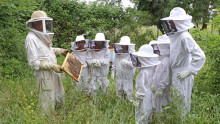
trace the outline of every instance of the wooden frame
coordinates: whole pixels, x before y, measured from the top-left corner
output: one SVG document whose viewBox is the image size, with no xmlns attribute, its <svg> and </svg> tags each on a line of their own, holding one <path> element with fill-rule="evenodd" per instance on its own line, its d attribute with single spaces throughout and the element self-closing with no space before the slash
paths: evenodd
<svg viewBox="0 0 220 124">
<path fill-rule="evenodd" d="M 78 60 L 70 53 L 67 53 L 66 57 L 62 65 L 62 68 L 63 66 L 65 72 L 69 75 L 75 80 L 78 82 L 80 77 L 83 66 L 83 64 Z M 72 70 L 75 69 L 77 70 Z"/>
</svg>

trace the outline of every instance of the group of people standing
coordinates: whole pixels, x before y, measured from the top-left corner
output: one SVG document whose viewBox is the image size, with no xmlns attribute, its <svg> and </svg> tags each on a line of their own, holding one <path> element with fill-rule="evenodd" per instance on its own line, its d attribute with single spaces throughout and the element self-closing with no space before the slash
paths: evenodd
<svg viewBox="0 0 220 124">
<path fill-rule="evenodd" d="M 173 86 L 175 96 L 182 100 L 182 104 L 179 105 L 182 111 L 183 116 L 190 111 L 191 95 L 193 84 L 193 75 L 197 75 L 197 71 L 201 69 L 205 61 L 205 57 L 204 53 L 187 30 L 194 26 L 192 23 L 192 16 L 186 14 L 185 10 L 179 7 L 176 7 L 170 11 L 170 17 L 160 19 L 165 32 L 165 34 L 158 37 L 156 41 L 152 41 L 148 44 L 142 45 L 136 53 L 135 50 L 135 44 L 132 44 L 128 36 L 122 36 L 120 42 L 114 44 L 114 57 L 112 61 L 111 76 L 112 80 L 116 78 L 116 95 L 123 100 L 125 98 L 135 105 L 135 116 L 137 120 L 137 123 L 147 123 L 152 114 L 153 108 L 155 108 L 157 113 L 164 112 L 161 106 L 167 106 L 171 101 L 171 94 L 170 87 Z M 62 72 L 63 68 L 57 64 L 57 62 L 55 54 L 61 54 L 65 55 L 70 50 L 58 48 L 52 48 L 52 37 L 53 33 L 50 30 L 52 26 L 51 23 L 52 19 L 48 17 L 44 11 L 35 11 L 27 23 L 30 31 L 26 39 L 26 48 L 29 65 L 35 70 L 34 75 L 36 79 L 39 92 L 39 100 L 42 107 L 47 115 L 54 110 L 55 101 L 62 104 L 64 101 L 64 91 L 62 83 L 58 73 Z M 106 40 L 103 33 L 97 33 L 94 40 L 87 40 L 81 35 L 76 37 L 76 41 L 71 43 L 72 55 L 76 57 L 83 65 L 80 79 L 77 83 L 77 87 L 88 94 L 94 95 L 99 89 L 103 94 L 107 94 L 107 90 L 109 85 L 109 81 L 107 77 L 109 72 L 110 60 L 109 40 Z M 139 70 L 135 83 L 136 89 L 135 97 L 133 97 L 133 80 L 136 68 Z"/>
</svg>

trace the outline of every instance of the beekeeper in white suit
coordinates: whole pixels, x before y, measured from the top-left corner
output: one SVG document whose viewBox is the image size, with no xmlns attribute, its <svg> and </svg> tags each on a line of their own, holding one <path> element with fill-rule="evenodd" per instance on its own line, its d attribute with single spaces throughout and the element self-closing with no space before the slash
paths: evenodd
<svg viewBox="0 0 220 124">
<path fill-rule="evenodd" d="M 126 97 L 131 103 L 133 100 L 133 96 L 132 98 L 133 90 L 133 79 L 135 72 L 135 68 L 132 63 L 131 57 L 131 53 L 134 52 L 135 44 L 130 43 L 130 38 L 127 36 L 123 36 L 120 41 L 120 43 L 116 43 L 114 44 L 115 50 L 115 57 L 112 65 L 111 78 L 114 79 L 115 72 L 116 74 L 116 94 L 118 97 L 123 99 L 123 96 L 126 95 Z"/>
<path fill-rule="evenodd" d="M 109 40 L 106 40 L 104 34 L 102 33 L 97 33 L 94 40 L 93 39 L 90 43 L 91 50 L 89 50 L 86 59 L 87 63 L 89 66 L 90 79 L 89 83 L 90 87 L 90 92 L 91 94 L 95 94 L 98 89 L 101 89 L 101 92 L 105 94 L 107 93 L 107 89 L 109 85 L 109 81 L 107 77 L 108 76 L 110 59 L 110 50 L 108 49 L 109 45 L 108 44 Z"/>
<path fill-rule="evenodd" d="M 153 83 L 151 87 L 152 92 L 154 93 L 153 98 L 153 107 L 156 108 L 156 112 L 159 113 L 163 112 L 162 111 L 162 106 L 168 106 L 171 101 L 170 87 L 171 83 L 171 76 L 170 57 L 170 41 L 167 35 L 166 34 L 158 37 L 156 42 L 150 42 L 149 44 L 153 47 L 154 51 L 154 53 L 159 55 L 159 62 L 160 60 L 161 64 L 157 65 L 155 70 L 155 74 L 153 78 Z"/>
<path fill-rule="evenodd" d="M 197 75 L 197 71 L 199 71 L 202 67 L 205 61 L 205 54 L 192 37 L 190 33 L 186 31 L 194 26 L 191 21 L 192 21 L 192 16 L 186 14 L 185 10 L 179 7 L 176 7 L 171 10 L 170 15 L 169 17 L 163 18 L 161 20 L 163 24 L 163 27 L 170 40 L 170 60 L 172 72 L 172 84 L 174 88 L 177 92 L 176 96 L 177 96 L 181 99 L 182 99 L 184 104 L 181 105 L 182 114 L 185 116 L 186 112 L 190 112 L 191 96 L 192 89 L 193 85 L 193 81 L 194 79 L 193 75 Z"/>
<path fill-rule="evenodd" d="M 62 67 L 58 65 L 57 64 L 56 54 L 62 54 L 66 55 L 69 50 L 58 48 L 52 48 L 53 28 L 53 19 L 49 17 L 48 18 L 46 13 L 42 11 L 36 11 L 31 15 L 31 19 L 25 23 L 30 30 L 26 38 L 25 46 L 27 55 L 28 62 L 32 69 L 34 69 L 34 75 L 36 79 L 37 86 L 39 94 L 39 103 L 42 109 L 43 109 L 47 116 L 49 116 L 52 111 L 53 113 L 55 106 L 55 102 L 62 104 L 64 103 L 64 89 L 60 77 L 58 73 L 62 72 Z"/>
<path fill-rule="evenodd" d="M 152 113 L 152 95 L 151 86 L 153 82 L 153 78 L 155 73 L 155 66 L 161 63 L 160 62 L 158 59 L 158 55 L 153 53 L 153 48 L 149 45 L 145 45 L 141 46 L 138 52 L 133 52 L 132 54 L 135 56 L 137 56 L 137 58 L 140 64 L 139 65 L 138 69 L 140 70 L 136 78 L 136 92 L 135 97 L 136 95 L 136 101 L 134 102 L 135 108 L 135 117 L 137 120 L 136 124 L 137 123 L 144 124 L 148 123 L 148 121 L 151 117 Z"/>
<path fill-rule="evenodd" d="M 83 35 L 79 35 L 78 37 L 77 35 L 75 42 L 73 42 L 71 43 L 72 55 L 78 59 L 83 65 L 83 67 L 81 73 L 80 78 L 78 82 L 76 82 L 73 80 L 72 79 L 72 83 L 74 82 L 76 83 L 77 87 L 77 89 L 81 91 L 86 91 L 84 92 L 89 93 L 88 80 L 89 75 L 86 60 L 88 45 L 88 40 L 85 39 Z"/>
</svg>

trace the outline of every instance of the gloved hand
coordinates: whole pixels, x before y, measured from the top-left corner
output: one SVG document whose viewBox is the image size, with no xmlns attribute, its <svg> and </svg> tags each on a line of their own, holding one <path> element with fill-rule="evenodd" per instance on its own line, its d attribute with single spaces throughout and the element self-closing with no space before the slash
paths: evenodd
<svg viewBox="0 0 220 124">
<path fill-rule="evenodd" d="M 92 65 L 94 65 L 96 67 L 101 67 L 101 63 L 100 60 L 94 59 L 92 61 Z"/>
<path fill-rule="evenodd" d="M 111 72 L 111 79 L 115 79 L 114 78 L 115 73 L 113 72 Z"/>
<path fill-rule="evenodd" d="M 100 60 L 97 60 L 95 64 L 93 65 L 97 67 L 101 67 L 101 64 Z"/>
<path fill-rule="evenodd" d="M 124 58 L 121 62 L 120 60 L 120 64 L 121 64 L 125 66 L 128 66 L 132 63 L 126 60 Z"/>
<path fill-rule="evenodd" d="M 69 51 L 70 53 L 70 50 L 66 49 L 62 49 L 61 52 L 63 56 L 66 56 Z"/>
<path fill-rule="evenodd" d="M 140 107 L 140 106 L 142 99 L 138 98 L 136 98 L 136 99 L 133 103 L 134 106 L 136 107 Z"/>
<path fill-rule="evenodd" d="M 188 71 L 190 70 L 184 70 L 180 72 L 177 74 L 177 77 L 180 79 L 178 80 L 182 80 L 191 75 L 192 74 Z"/>
<path fill-rule="evenodd" d="M 157 90 L 155 94 L 157 95 L 155 96 L 162 96 L 163 95 L 163 91 L 161 90 Z"/>
<path fill-rule="evenodd" d="M 155 85 L 153 83 L 151 86 L 151 90 L 154 94 L 156 92 Z"/>
<path fill-rule="evenodd" d="M 40 62 L 40 68 L 43 69 L 51 69 L 58 73 L 64 72 L 62 71 L 64 70 L 62 66 L 56 64 L 44 62 Z"/>
</svg>

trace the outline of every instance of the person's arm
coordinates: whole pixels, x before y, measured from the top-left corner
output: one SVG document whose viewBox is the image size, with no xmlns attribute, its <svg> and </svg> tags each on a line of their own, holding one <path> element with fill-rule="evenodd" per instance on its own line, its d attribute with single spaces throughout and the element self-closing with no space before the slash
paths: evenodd
<svg viewBox="0 0 220 124">
<path fill-rule="evenodd" d="M 114 76 L 116 72 L 116 68 L 115 61 L 116 55 L 115 55 L 113 60 L 112 63 L 111 74 L 111 78 L 114 79 Z"/>
<path fill-rule="evenodd" d="M 146 80 L 144 74 L 140 74 L 142 75 L 138 75 L 136 78 L 136 94 L 135 95 L 137 99 L 143 99 L 145 95 L 145 82 Z"/>
<path fill-rule="evenodd" d="M 110 62 L 110 51 L 107 47 L 106 50 L 103 60 L 102 58 L 100 61 L 102 66 L 103 65 L 108 65 Z"/>
<path fill-rule="evenodd" d="M 184 50 L 191 54 L 192 59 L 191 61 L 188 69 L 178 73 L 178 78 L 181 80 L 191 75 L 197 75 L 197 71 L 199 71 L 203 66 L 205 62 L 205 55 L 201 48 L 198 45 L 192 38 L 186 38 L 182 40 L 182 44 L 184 48 Z"/>
<path fill-rule="evenodd" d="M 165 58 L 164 62 L 159 65 L 158 64 L 159 68 L 157 68 L 155 74 L 155 78 L 156 78 L 158 79 L 156 80 L 160 82 L 155 82 L 156 83 L 158 83 L 157 88 L 156 86 L 155 91 L 156 95 L 162 96 L 160 95 L 162 95 L 164 90 L 170 83 L 170 71 L 169 62 L 169 58 Z"/>
<path fill-rule="evenodd" d="M 27 38 L 25 43 L 25 47 L 27 55 L 28 62 L 31 68 L 35 70 L 39 70 L 40 68 L 40 61 L 38 59 L 38 54 L 36 45 L 32 39 Z"/>
<path fill-rule="evenodd" d="M 53 48 L 54 53 L 57 55 L 61 54 L 65 56 L 66 56 L 69 51 L 70 53 L 70 50 L 61 48 Z"/>
</svg>

